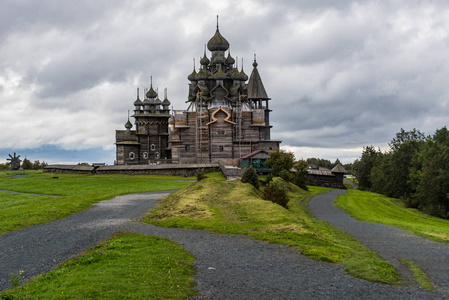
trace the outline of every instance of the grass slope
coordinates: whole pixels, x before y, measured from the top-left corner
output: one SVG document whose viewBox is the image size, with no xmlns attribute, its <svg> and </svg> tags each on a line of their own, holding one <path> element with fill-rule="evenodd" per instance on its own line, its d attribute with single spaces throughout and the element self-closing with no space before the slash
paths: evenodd
<svg viewBox="0 0 449 300">
<path fill-rule="evenodd" d="M 194 282 L 191 276 L 196 272 L 192 266 L 194 257 L 171 241 L 163 238 L 130 233 L 125 234 L 118 234 L 112 238 L 62 264 L 55 270 L 31 279 L 28 284 L 0 293 L 0 299 L 137 299 L 185 299 L 198 294 L 193 288 Z M 22 274 L 26 274 L 26 270 Z"/>
<path fill-rule="evenodd" d="M 397 227 L 438 242 L 449 243 L 449 220 L 433 217 L 422 213 L 415 209 L 405 208 L 401 200 L 387 197 L 379 194 L 355 190 L 348 190 L 347 194 L 339 197 L 336 202 L 336 206 L 346 211 L 352 216 L 358 220 L 389 225 Z"/>
<path fill-rule="evenodd" d="M 100 176 L 64 174 L 58 174 L 59 178 L 54 179 L 51 174 L 45 173 L 17 178 L 0 178 L 0 190 L 7 190 L 20 192 L 60 196 L 55 197 L 15 194 L 0 192 L 0 235 L 12 231 L 36 224 L 57 220 L 86 209 L 98 201 L 110 199 L 119 195 L 143 192 L 181 189 L 192 182 L 179 180 L 183 177 L 169 177 L 173 180 L 128 180 L 136 177 L 123 175 L 119 180 L 116 175 L 111 176 L 107 175 Z M 139 179 L 145 179 L 142 175 Z M 155 178 L 148 176 L 147 178 Z"/>
<path fill-rule="evenodd" d="M 144 222 L 160 226 L 199 229 L 204 229 L 223 234 L 244 234 L 260 240 L 287 245 L 297 249 L 302 253 L 314 259 L 327 262 L 343 264 L 347 272 L 354 276 L 372 281 L 388 283 L 397 283 L 398 275 L 392 265 L 380 259 L 378 255 L 370 251 L 356 240 L 347 234 L 312 216 L 304 203 L 312 195 L 328 191 L 324 188 L 311 187 L 309 192 L 300 189 L 296 186 L 280 181 L 289 192 L 290 200 L 288 210 L 276 204 L 262 199 L 262 193 L 249 184 L 244 184 L 238 181 L 223 181 L 212 178 L 208 178 L 191 185 L 171 195 L 161 203 L 159 207 L 143 218 Z"/>
</svg>

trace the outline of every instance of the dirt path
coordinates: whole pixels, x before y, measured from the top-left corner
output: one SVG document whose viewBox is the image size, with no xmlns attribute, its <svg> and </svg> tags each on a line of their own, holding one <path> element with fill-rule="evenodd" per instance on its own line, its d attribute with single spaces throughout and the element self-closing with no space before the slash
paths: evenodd
<svg viewBox="0 0 449 300">
<path fill-rule="evenodd" d="M 338 228 L 346 232 L 361 242 L 373 251 L 378 253 L 382 258 L 392 263 L 400 271 L 404 269 L 398 259 L 407 259 L 415 262 L 428 274 L 438 290 L 445 295 L 449 297 L 449 276 L 447 269 L 449 258 L 449 245 L 435 242 L 419 237 L 409 232 L 390 226 L 379 224 L 357 221 L 343 211 L 335 207 L 334 202 L 336 197 L 347 192 L 338 189 L 333 191 L 313 197 L 309 203 L 309 210 L 319 219 L 327 221 L 333 226 Z"/>
<path fill-rule="evenodd" d="M 158 198 L 166 196 L 170 192 L 154 192 L 115 197 L 114 199 L 100 202 L 92 208 L 58 221 L 38 225 L 0 236 L 0 290 L 7 288 L 9 275 L 23 269 L 28 277 L 52 270 L 59 263 L 109 237 L 116 232 L 134 232 L 165 237 L 170 239 L 186 249 L 196 257 L 195 266 L 198 272 L 194 277 L 198 288 L 203 295 L 202 299 L 363 299 L 442 299 L 442 293 L 429 292 L 416 288 L 376 284 L 354 278 L 346 274 L 341 266 L 328 264 L 311 260 L 288 247 L 255 241 L 243 236 L 220 235 L 200 230 L 188 230 L 164 228 L 137 223 L 132 220 L 144 215 L 147 210 L 153 208 Z"/>
</svg>

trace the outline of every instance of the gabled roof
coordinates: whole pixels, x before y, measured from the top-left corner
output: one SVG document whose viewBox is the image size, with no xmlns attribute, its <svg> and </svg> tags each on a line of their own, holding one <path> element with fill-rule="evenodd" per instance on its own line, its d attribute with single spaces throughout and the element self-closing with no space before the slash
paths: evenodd
<svg viewBox="0 0 449 300">
<path fill-rule="evenodd" d="M 257 150 L 251 153 L 241 157 L 240 159 L 245 159 L 249 158 L 253 156 L 255 156 L 260 153 L 265 154 L 268 158 L 268 153 L 262 150 Z"/>
<path fill-rule="evenodd" d="M 337 164 L 331 171 L 333 173 L 346 173 L 347 171 L 341 164 Z"/>
<path fill-rule="evenodd" d="M 266 92 L 259 73 L 257 69 L 257 63 L 255 59 L 253 65 L 254 67 L 250 76 L 247 87 L 248 95 L 248 99 L 270 99 L 267 94 Z"/>
</svg>

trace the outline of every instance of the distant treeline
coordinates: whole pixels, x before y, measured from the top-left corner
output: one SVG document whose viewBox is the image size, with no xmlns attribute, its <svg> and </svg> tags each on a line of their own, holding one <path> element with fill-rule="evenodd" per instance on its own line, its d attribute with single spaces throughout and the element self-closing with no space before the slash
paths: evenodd
<svg viewBox="0 0 449 300">
<path fill-rule="evenodd" d="M 35 160 L 33 163 L 29 160 L 26 157 L 21 163 L 20 167 L 26 170 L 36 170 L 43 169 L 44 167 L 48 165 L 45 161 L 40 162 L 39 160 Z M 7 163 L 0 163 L 0 170 L 9 170 L 10 168 L 9 164 Z"/>
<path fill-rule="evenodd" d="M 318 158 L 307 158 L 306 161 L 308 165 L 314 165 L 318 167 L 322 167 L 330 169 L 334 168 L 337 164 L 341 164 L 340 160 L 337 158 L 335 162 L 333 164 L 330 160 Z M 351 163 L 349 164 L 342 164 L 345 169 L 350 173 L 351 173 L 353 168 L 353 164 Z"/>
<path fill-rule="evenodd" d="M 358 180 L 359 188 L 382 194 L 389 197 L 402 198 L 409 207 L 417 208 L 429 214 L 448 219 L 449 215 L 449 132 L 445 126 L 435 132 L 432 136 L 426 136 L 418 130 L 405 131 L 401 129 L 389 144 L 390 150 L 384 153 L 372 146 L 364 147 L 361 158 L 354 162 L 354 172 Z"/>
</svg>

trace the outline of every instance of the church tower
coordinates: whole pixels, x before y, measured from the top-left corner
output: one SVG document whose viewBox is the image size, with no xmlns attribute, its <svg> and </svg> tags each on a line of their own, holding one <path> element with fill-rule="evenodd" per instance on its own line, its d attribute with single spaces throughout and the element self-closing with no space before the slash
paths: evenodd
<svg viewBox="0 0 449 300">
<path fill-rule="evenodd" d="M 270 141 L 270 128 L 269 115 L 271 111 L 268 106 L 269 100 L 257 68 L 258 65 L 254 57 L 253 69 L 247 85 L 248 78 L 243 69 L 243 60 L 241 69 L 238 68 L 238 62 L 231 55 L 230 44 L 220 33 L 217 20 L 216 32 L 206 45 L 211 54 L 209 59 L 205 48 L 198 72 L 194 69 L 188 77 L 189 82 L 188 107 L 187 111 L 175 111 L 170 125 L 171 131 L 169 144 L 171 144 L 173 162 L 186 163 L 215 163 L 222 159 L 233 159 L 238 158 L 258 150 L 269 152 L 279 148 L 280 141 Z"/>
<path fill-rule="evenodd" d="M 143 102 L 139 97 L 139 88 L 134 105 L 135 131 L 128 117 L 125 130 L 116 130 L 116 144 L 117 164 L 186 163 L 196 164 L 215 163 L 225 159 L 236 159 L 261 151 L 268 153 L 279 148 L 280 141 L 271 140 L 269 99 L 258 70 L 258 64 L 254 55 L 253 69 L 249 78 L 243 70 L 243 59 L 239 69 L 238 60 L 231 57 L 230 43 L 220 34 L 217 16 L 217 25 L 215 33 L 206 44 L 197 72 L 194 60 L 193 72 L 187 76 L 189 84 L 186 110 L 175 110 L 170 114 L 170 102 L 167 98 L 166 89 L 164 100 L 160 100 L 151 83 L 149 90 L 145 90 Z M 210 56 L 206 55 L 209 50 Z"/>
<path fill-rule="evenodd" d="M 162 163 L 169 163 L 171 158 L 171 152 L 168 146 L 168 121 L 170 117 L 170 102 L 167 97 L 167 91 L 165 88 L 165 96 L 163 101 L 159 100 L 158 93 L 154 90 L 151 82 L 150 88 L 144 95 L 145 97 L 143 101 L 139 99 L 139 89 L 137 89 L 137 98 L 134 102 L 134 114 L 132 115 L 135 119 L 136 130 L 131 130 L 133 126 L 129 120 L 125 125 L 126 130 L 116 130 L 116 148 L 117 164 L 139 164 Z"/>
</svg>

